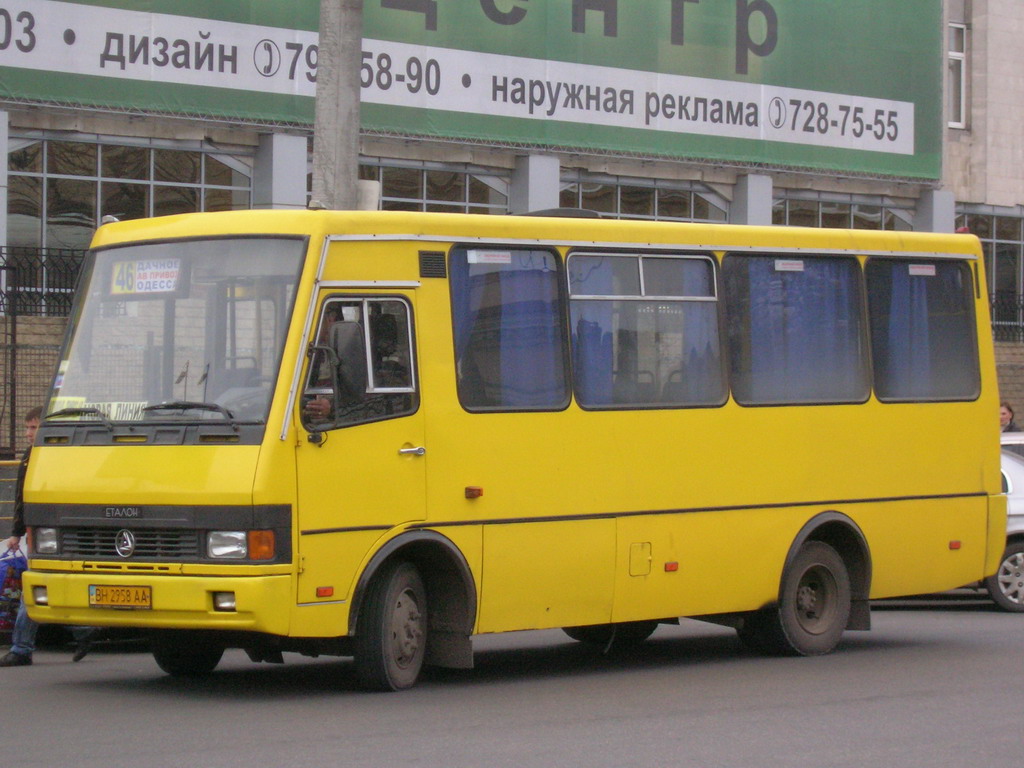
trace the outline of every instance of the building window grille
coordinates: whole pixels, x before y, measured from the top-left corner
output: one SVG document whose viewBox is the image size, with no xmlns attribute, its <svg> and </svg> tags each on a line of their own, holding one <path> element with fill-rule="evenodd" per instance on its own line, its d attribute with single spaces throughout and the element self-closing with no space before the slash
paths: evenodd
<svg viewBox="0 0 1024 768">
<path fill-rule="evenodd" d="M 698 189 L 697 185 L 669 186 L 657 182 L 645 184 L 633 180 L 614 177 L 562 177 L 559 205 L 564 208 L 576 208 L 594 211 L 608 218 L 671 221 L 725 222 L 727 218 L 726 203 L 712 194 Z"/>
<path fill-rule="evenodd" d="M 86 249 L 102 217 L 111 215 L 121 220 L 199 211 L 247 209 L 251 207 L 251 157 L 202 151 L 83 141 L 12 137 L 8 150 L 8 246 L 23 248 L 62 249 Z"/>
<path fill-rule="evenodd" d="M 360 179 L 380 182 L 381 188 L 381 210 L 390 210 L 488 214 L 508 214 L 508 194 L 509 178 L 506 172 L 492 172 L 486 169 L 466 169 L 412 165 L 360 164 Z"/>
<path fill-rule="evenodd" d="M 974 212 L 962 212 L 957 216 L 956 224 L 958 231 L 968 231 L 980 238 L 983 250 L 987 283 L 985 287 L 990 297 L 992 322 L 994 338 L 999 341 L 1024 342 L 1024 220 L 1021 216 Z"/>
<path fill-rule="evenodd" d="M 912 210 L 893 205 L 842 201 L 831 201 L 815 199 L 784 198 L 773 201 L 772 224 L 780 226 L 797 226 L 873 230 L 910 231 L 912 227 Z"/>
</svg>

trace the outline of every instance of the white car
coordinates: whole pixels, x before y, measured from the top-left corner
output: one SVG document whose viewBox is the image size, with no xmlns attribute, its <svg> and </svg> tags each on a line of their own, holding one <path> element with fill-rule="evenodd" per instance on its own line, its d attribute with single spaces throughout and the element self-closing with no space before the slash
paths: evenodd
<svg viewBox="0 0 1024 768">
<path fill-rule="evenodd" d="M 1006 432 L 1001 435 L 1001 462 L 1004 491 L 1007 495 L 1008 509 L 1006 547 L 997 572 L 983 582 L 989 594 L 1001 609 L 1013 612 L 1024 612 L 1024 432 Z"/>
</svg>

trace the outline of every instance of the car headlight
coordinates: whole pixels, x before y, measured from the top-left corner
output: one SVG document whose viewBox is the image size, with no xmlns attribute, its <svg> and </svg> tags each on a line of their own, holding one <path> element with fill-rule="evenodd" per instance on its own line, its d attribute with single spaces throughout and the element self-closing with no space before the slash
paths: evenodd
<svg viewBox="0 0 1024 768">
<path fill-rule="evenodd" d="M 59 540 L 57 528 L 35 528 L 32 532 L 32 546 L 35 553 L 53 555 L 59 553 Z"/>
</svg>

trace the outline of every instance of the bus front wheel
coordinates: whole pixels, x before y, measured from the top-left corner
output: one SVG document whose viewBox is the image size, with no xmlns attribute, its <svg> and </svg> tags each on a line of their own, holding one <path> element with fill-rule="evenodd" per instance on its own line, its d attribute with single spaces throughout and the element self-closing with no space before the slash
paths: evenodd
<svg viewBox="0 0 1024 768">
<path fill-rule="evenodd" d="M 177 637 L 169 638 L 156 637 L 152 642 L 152 652 L 157 665 L 166 673 L 174 677 L 202 677 L 212 672 L 220 662 L 224 652 L 223 647 L 182 635 Z"/>
<path fill-rule="evenodd" d="M 426 593 L 422 579 L 416 567 L 410 563 L 401 562 L 386 567 L 373 580 L 365 598 L 363 612 L 359 619 L 355 642 L 355 662 L 358 679 L 365 689 L 380 691 L 396 691 L 412 687 L 418 679 L 425 655 L 428 621 Z"/>
<path fill-rule="evenodd" d="M 747 615 L 739 632 L 740 638 L 748 646 L 761 652 L 782 655 L 822 655 L 830 652 L 836 647 L 847 624 L 851 608 L 851 590 L 848 572 L 844 562 L 835 549 L 823 542 L 809 541 L 802 546 L 783 574 L 778 605 Z"/>
</svg>

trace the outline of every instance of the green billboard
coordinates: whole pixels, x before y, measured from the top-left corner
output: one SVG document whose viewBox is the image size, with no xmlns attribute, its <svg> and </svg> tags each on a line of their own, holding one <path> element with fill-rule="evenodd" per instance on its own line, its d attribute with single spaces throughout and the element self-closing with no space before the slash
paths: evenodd
<svg viewBox="0 0 1024 768">
<path fill-rule="evenodd" d="M 361 77 L 363 127 L 368 131 L 510 145 L 803 168 L 907 178 L 938 179 L 941 170 L 942 8 L 937 0 L 603 0 L 365 0 Z M 90 0 L 83 2 L 20 0 L 0 6 L 0 99 L 9 103 L 50 103 L 146 114 L 170 114 L 264 125 L 311 126 L 316 86 L 318 0 Z"/>
</svg>

